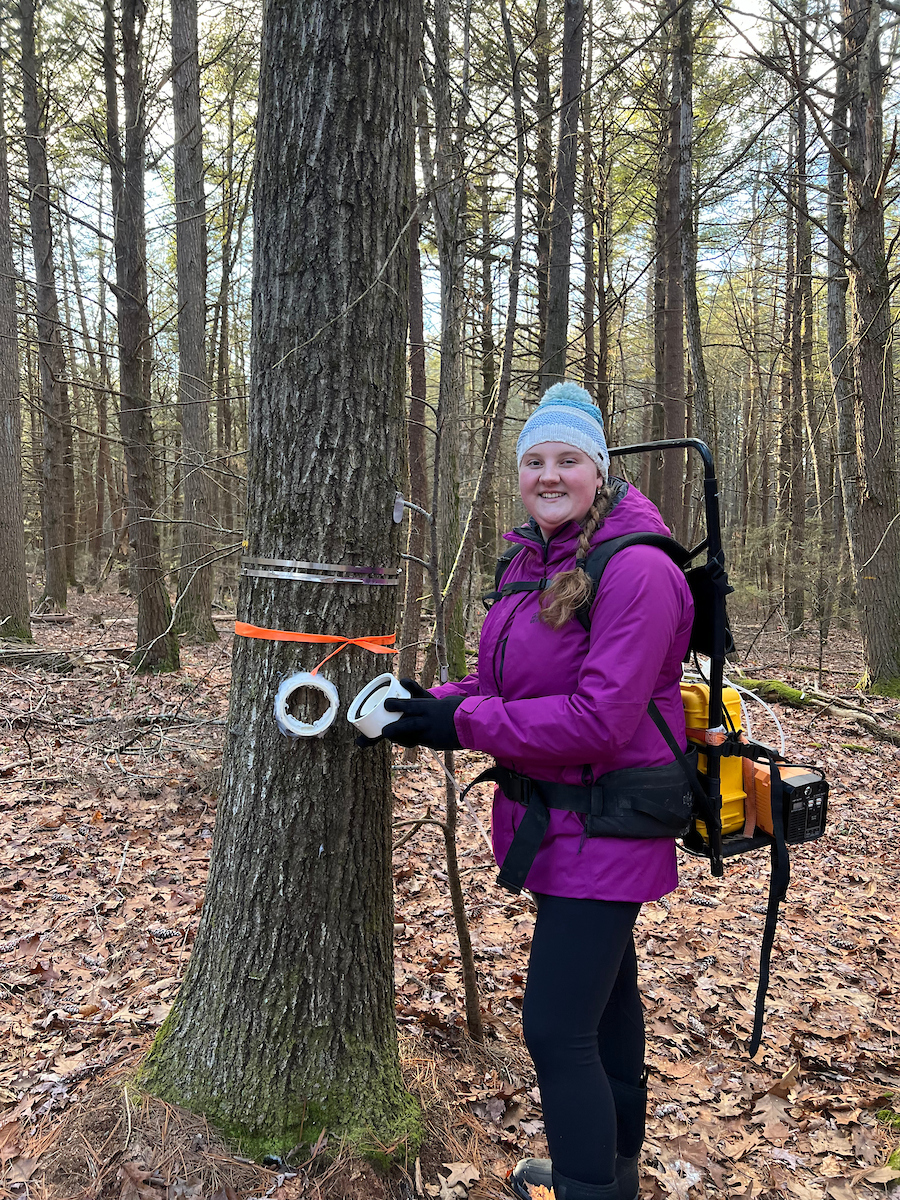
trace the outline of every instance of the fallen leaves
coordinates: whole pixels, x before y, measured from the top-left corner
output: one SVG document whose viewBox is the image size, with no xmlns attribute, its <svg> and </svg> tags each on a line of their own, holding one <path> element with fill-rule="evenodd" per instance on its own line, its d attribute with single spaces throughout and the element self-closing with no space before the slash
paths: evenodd
<svg viewBox="0 0 900 1200">
<path fill-rule="evenodd" d="M 834 1200 L 880 1195 L 900 1180 L 900 1171 L 885 1165 L 893 1144 L 876 1112 L 896 1110 L 900 1087 L 900 1019 L 896 982 L 900 975 L 900 760 L 892 748 L 853 731 L 870 754 L 843 748 L 840 721 L 788 710 L 780 714 L 796 757 L 824 761 L 832 784 L 832 819 L 825 839 L 792 851 L 792 883 L 778 928 L 763 1046 L 754 1063 L 746 1061 L 769 876 L 764 853 L 728 860 L 724 880 L 711 879 L 705 862 L 682 858 L 680 891 L 644 907 L 637 932 L 651 1071 L 644 1197 Z M 32 668 L 5 673 L 0 713 L 8 731 L 0 767 L 0 966 L 3 970 L 0 1034 L 9 1050 L 0 1064 L 0 1165 L 4 1184 L 23 1183 L 41 1169 L 28 1137 L 41 1120 L 51 1125 L 92 1094 L 100 1081 L 138 1059 L 168 1011 L 189 955 L 203 895 L 214 816 L 218 741 L 227 698 L 227 649 L 185 649 L 183 672 L 151 683 L 133 679 L 117 663 L 85 657 L 63 678 Z M 521 1041 L 521 1014 L 534 909 L 528 896 L 511 899 L 495 887 L 495 866 L 470 818 L 462 814 L 459 853 L 488 1041 L 477 1065 L 465 1057 L 464 997 L 440 836 L 423 825 L 394 853 L 397 1014 L 405 1035 L 422 1036 L 429 1065 L 444 1077 L 465 1142 L 440 1149 L 418 1191 L 440 1200 L 478 1200 L 518 1157 L 546 1154 L 540 1099 Z M 394 770 L 396 819 L 414 822 L 442 804 L 443 782 L 428 755 L 418 765 Z M 226 1193 L 201 1198 L 188 1171 L 155 1176 L 121 1163 L 117 1191 L 145 1200 L 235 1200 Z M 38 631 L 51 644 L 71 646 L 80 626 Z M 460 772 L 467 780 L 488 763 L 482 756 L 460 754 Z M 487 789 L 471 796 L 483 823 L 490 819 Z M 161 715 L 176 713 L 208 723 L 182 726 Z M 552 1200 L 544 1188 L 532 1200 Z"/>
</svg>

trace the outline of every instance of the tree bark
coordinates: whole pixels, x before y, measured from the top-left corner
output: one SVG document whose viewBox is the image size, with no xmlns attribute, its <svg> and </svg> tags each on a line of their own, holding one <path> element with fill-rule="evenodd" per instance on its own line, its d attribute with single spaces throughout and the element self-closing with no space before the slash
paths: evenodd
<svg viewBox="0 0 900 1200">
<path fill-rule="evenodd" d="M 837 484 L 840 489 L 842 515 L 851 561 L 855 561 L 853 539 L 858 491 L 856 469 L 853 368 L 848 339 L 847 304 L 848 277 L 845 250 L 846 213 L 845 206 L 844 164 L 839 155 L 845 154 L 847 143 L 847 118 L 849 102 L 849 75 L 846 62 L 842 59 L 837 68 L 831 122 L 831 141 L 837 152 L 830 155 L 828 167 L 827 228 L 827 282 L 826 305 L 828 353 L 835 418 L 835 435 L 837 459 Z"/>
<path fill-rule="evenodd" d="M 552 122 L 553 104 L 550 89 L 550 55 L 551 41 L 549 29 L 547 0 L 536 0 L 534 42 L 536 97 L 536 147 L 534 157 L 536 184 L 535 198 L 537 321 L 538 353 L 544 347 L 546 339 L 551 242 L 550 227 L 553 196 L 552 180 Z"/>
<path fill-rule="evenodd" d="M 812 301 L 812 252 L 811 229 L 807 201 L 807 126 L 805 105 L 798 99 L 797 108 L 796 192 L 796 272 L 791 353 L 792 363 L 792 381 L 790 427 L 791 451 L 790 504 L 790 523 L 788 543 L 789 566 L 786 605 L 789 630 L 802 628 L 805 614 L 806 530 L 807 487 L 804 448 L 804 433 L 813 384 L 812 373 L 813 306 Z M 798 57 L 805 87 L 807 55 L 805 28 L 805 6 L 801 6 L 799 17 L 801 28 L 798 37 Z"/>
<path fill-rule="evenodd" d="M 21 32 L 23 95 L 23 109 L 29 189 L 29 209 L 34 257 L 39 370 L 41 390 L 43 459 L 42 467 L 41 504 L 45 575 L 44 598 L 61 611 L 66 609 L 68 573 L 66 498 L 67 494 L 65 429 L 68 423 L 68 404 L 55 273 L 43 106 L 44 100 L 39 85 L 39 62 L 36 47 L 35 0 L 21 0 L 19 9 Z"/>
<path fill-rule="evenodd" d="M 464 87 L 456 108 L 453 103 L 454 85 L 450 70 L 450 0 L 436 0 L 434 7 L 434 126 L 435 132 L 433 198 L 440 277 L 441 314 L 440 323 L 440 369 L 437 410 L 439 456 L 435 464 L 433 516 L 439 536 L 441 575 L 446 579 L 451 572 L 460 541 L 459 482 L 458 472 L 460 403 L 464 390 L 464 362 L 462 336 L 465 319 L 465 282 L 464 277 L 467 192 L 462 137 L 466 99 Z M 460 679 L 467 673 L 465 654 L 465 624 L 461 603 L 447 609 L 446 638 L 449 677 Z"/>
<path fill-rule="evenodd" d="M 31 641 L 30 610 L 25 559 L 22 478 L 20 375 L 18 352 L 16 292 L 9 196 L 4 107 L 4 84 L 2 62 L 0 62 L 0 638 Z"/>
<path fill-rule="evenodd" d="M 877 686 L 900 678 L 900 528 L 896 462 L 891 297 L 891 281 L 885 251 L 884 216 L 885 177 L 882 124 L 884 69 L 880 60 L 880 7 L 876 0 L 843 0 L 842 9 L 850 74 L 847 153 L 849 320 L 849 341 L 853 370 L 853 393 L 856 440 L 857 500 L 852 511 L 854 562 L 860 623 L 868 681 Z"/>
<path fill-rule="evenodd" d="M 140 0 L 122 0 L 121 23 L 124 76 L 125 147 L 123 156 L 119 136 L 114 25 L 110 0 L 105 1 L 104 58 L 107 104 L 107 129 L 115 232 L 116 288 L 119 359 L 120 427 L 127 471 L 129 540 L 131 544 L 138 609 L 135 665 L 145 670 L 170 670 L 179 667 L 178 641 L 171 627 L 171 607 L 162 572 L 153 473 L 153 434 L 150 401 L 151 353 L 146 268 L 144 161 L 146 133 L 142 74 L 141 25 L 144 11 Z"/>
<path fill-rule="evenodd" d="M 693 56 L 694 40 L 692 23 L 693 0 L 685 0 L 678 13 L 678 32 L 676 51 L 680 81 L 679 218 L 684 289 L 685 332 L 693 381 L 693 398 L 691 408 L 692 433 L 715 451 L 713 422 L 703 347 L 697 288 L 697 238 L 694 215 L 693 161 Z"/>
<path fill-rule="evenodd" d="M 251 1154 L 284 1153 L 299 1142 L 314 1142 L 322 1129 L 371 1153 L 408 1148 L 418 1131 L 417 1109 L 401 1085 L 393 1007 L 390 771 L 386 743 L 364 753 L 353 749 L 353 730 L 342 716 L 319 738 L 286 739 L 271 718 L 274 693 L 284 678 L 321 660 L 331 647 L 241 637 L 237 642 L 220 803 L 204 912 L 184 984 L 147 1060 L 143 1079 L 152 1092 L 204 1113 Z M 411 137 L 416 9 L 402 0 L 319 0 L 302 5 L 269 5 L 264 15 L 256 184 L 247 542 L 252 557 L 397 567 L 401 530 L 391 517 L 404 477 L 400 432 L 404 418 L 408 221 L 412 180 Z M 239 602 L 240 619 L 261 628 L 357 638 L 393 630 L 395 590 L 389 587 L 243 577 Z M 385 661 L 351 645 L 324 668 L 346 703 Z"/>
<path fill-rule="evenodd" d="M 425 430 L 427 384 L 422 281 L 419 244 L 420 221 L 414 219 L 410 228 L 409 307 L 408 311 L 410 398 L 407 427 L 408 467 L 408 496 L 413 503 L 427 510 L 429 502 Z M 398 677 L 412 678 L 416 676 L 424 582 L 423 560 L 425 555 L 427 519 L 423 514 L 410 509 L 404 573 L 404 597 L 398 661 Z"/>
<path fill-rule="evenodd" d="M 580 101 L 582 81 L 582 57 L 584 14 L 584 0 L 565 0 L 564 21 L 560 126 L 555 188 L 550 224 L 551 239 L 548 296 L 547 331 L 542 351 L 540 392 L 565 377 L 567 356 L 572 227 L 576 196 L 576 178 Z"/>
<path fill-rule="evenodd" d="M 207 472 L 210 449 L 210 399 L 205 350 L 207 247 L 199 67 L 197 0 L 171 0 L 172 85 L 175 138 L 174 169 L 178 311 L 179 412 L 182 434 L 183 506 L 175 631 L 201 643 L 218 640 L 211 614 L 213 568 L 211 483 Z"/>
<path fill-rule="evenodd" d="M 494 334 L 494 311 L 492 267 L 494 261 L 490 206 L 490 177 L 481 186 L 481 285 L 478 299 L 479 307 L 480 333 L 481 413 L 482 431 L 480 447 L 483 456 L 486 452 L 497 395 L 496 348 Z M 497 533 L 493 489 L 489 488 L 479 515 L 477 572 L 481 579 L 491 581 L 497 554 Z"/>
</svg>

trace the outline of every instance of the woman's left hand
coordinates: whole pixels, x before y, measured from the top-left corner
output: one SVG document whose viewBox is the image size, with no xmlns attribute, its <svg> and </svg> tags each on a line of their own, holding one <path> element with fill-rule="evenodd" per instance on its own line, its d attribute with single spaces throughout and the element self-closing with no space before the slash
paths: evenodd
<svg viewBox="0 0 900 1200">
<path fill-rule="evenodd" d="M 384 706 L 387 711 L 402 713 L 401 717 L 385 727 L 382 736 L 405 747 L 423 745 L 438 750 L 455 750 L 461 748 L 454 722 L 454 714 L 465 697 L 455 696 L 444 698 L 412 699 L 390 698 L 386 700 Z M 374 745 L 379 739 L 356 738 L 356 744 L 363 748 Z"/>
</svg>

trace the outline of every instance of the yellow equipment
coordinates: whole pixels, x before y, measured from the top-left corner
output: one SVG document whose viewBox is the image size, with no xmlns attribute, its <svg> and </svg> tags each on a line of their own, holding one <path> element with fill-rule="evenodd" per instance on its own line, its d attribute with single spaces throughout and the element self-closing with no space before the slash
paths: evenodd
<svg viewBox="0 0 900 1200">
<path fill-rule="evenodd" d="M 724 757 L 720 759 L 722 807 L 721 805 L 722 836 L 742 830 L 745 823 L 745 793 L 743 785 L 742 759 L 738 757 Z M 700 747 L 710 743 L 712 738 L 723 737 L 708 730 L 709 698 L 709 684 L 682 680 L 681 690 L 688 738 Z M 726 727 L 730 730 L 741 731 L 741 711 L 739 695 L 733 687 L 723 687 L 722 692 L 723 711 L 727 714 Z M 705 841 L 709 840 L 705 823 L 698 820 L 695 825 Z M 706 755 L 701 753 L 699 757 L 698 770 L 701 774 L 706 773 Z"/>
</svg>

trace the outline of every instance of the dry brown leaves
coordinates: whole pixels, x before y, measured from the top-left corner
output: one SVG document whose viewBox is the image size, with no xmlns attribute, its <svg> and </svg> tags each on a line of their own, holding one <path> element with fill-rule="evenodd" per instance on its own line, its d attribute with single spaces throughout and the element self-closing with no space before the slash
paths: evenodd
<svg viewBox="0 0 900 1200">
<path fill-rule="evenodd" d="M 42 645 L 77 651 L 75 669 L 66 676 L 33 669 L 1 670 L 0 717 L 0 1036 L 8 1051 L 0 1062 L 0 1195 L 187 1198 L 260 1194 L 376 1197 L 386 1186 L 356 1164 L 324 1183 L 225 1176 L 223 1163 L 235 1163 L 217 1143 L 218 1175 L 182 1140 L 177 1161 L 160 1152 L 159 1119 L 132 1103 L 130 1142 L 121 1090 L 172 1001 L 197 927 L 214 818 L 217 769 L 229 678 L 228 644 L 184 651 L 183 671 L 169 678 L 135 681 L 110 650 L 128 642 L 126 600 L 79 597 L 74 625 L 37 629 Z M 900 912 L 900 758 L 896 749 L 825 715 L 779 709 L 795 757 L 824 763 L 832 785 L 830 828 L 824 840 L 792 852 L 792 882 L 776 942 L 763 1048 L 753 1063 L 746 1060 L 768 877 L 764 852 L 728 862 L 725 880 L 713 880 L 703 861 L 682 860 L 680 891 L 643 911 L 638 933 L 651 1069 L 651 1106 L 643 1176 L 644 1197 L 740 1196 L 832 1200 L 900 1193 L 899 1175 L 884 1165 L 900 1138 L 875 1112 L 900 1108 L 898 916 Z M 528 898 L 511 899 L 494 885 L 494 865 L 472 820 L 462 812 L 460 857 L 489 1041 L 476 1048 L 465 1037 L 463 991 L 439 831 L 424 825 L 395 852 L 397 1009 L 405 1076 L 426 1103 L 429 1140 L 407 1184 L 420 1194 L 500 1200 L 506 1172 L 519 1156 L 545 1153 L 538 1091 L 522 1042 L 520 1016 L 533 914 Z M 443 785 L 437 764 L 426 753 L 419 765 L 395 770 L 398 822 L 442 811 Z M 809 683 L 813 648 L 794 641 L 791 662 L 779 634 L 766 632 L 746 666 L 750 673 Z M 849 691 L 858 662 L 850 642 L 831 655 L 830 692 Z M 870 709 L 896 728 L 897 705 L 872 699 Z M 485 763 L 475 755 L 460 755 L 461 775 L 470 779 Z M 484 823 L 489 819 L 489 788 L 472 798 Z M 756 734 L 773 741 L 774 730 L 761 721 Z M 188 1119 L 168 1113 L 172 1130 Z"/>
</svg>

